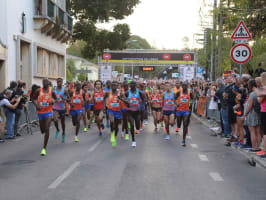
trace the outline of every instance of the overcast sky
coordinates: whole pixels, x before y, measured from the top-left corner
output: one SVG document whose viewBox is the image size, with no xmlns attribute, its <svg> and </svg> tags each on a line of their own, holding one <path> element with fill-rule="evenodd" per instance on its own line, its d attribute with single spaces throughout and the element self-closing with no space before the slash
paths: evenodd
<svg viewBox="0 0 266 200">
<path fill-rule="evenodd" d="M 130 25 L 131 33 L 135 35 L 138 35 L 146 39 L 153 46 L 159 49 L 180 49 L 184 48 L 184 43 L 182 40 L 186 35 L 189 39 L 189 48 L 198 47 L 200 46 L 193 42 L 193 33 L 198 33 L 202 30 L 199 25 L 200 21 L 199 14 L 200 5 L 204 0 L 141 0 L 141 2 L 135 9 L 134 13 L 128 17 L 124 20 L 120 21 L 113 21 L 108 24 L 102 24 L 98 27 L 110 29 L 117 23 L 126 23 Z M 209 9 L 211 7 L 206 7 L 205 11 Z M 213 2 L 210 0 L 205 0 L 207 2 Z"/>
</svg>

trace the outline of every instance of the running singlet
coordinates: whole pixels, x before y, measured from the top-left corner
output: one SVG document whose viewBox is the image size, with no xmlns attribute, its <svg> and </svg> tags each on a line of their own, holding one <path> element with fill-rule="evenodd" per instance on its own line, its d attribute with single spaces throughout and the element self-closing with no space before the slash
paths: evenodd
<svg viewBox="0 0 266 200">
<path fill-rule="evenodd" d="M 172 90 L 170 95 L 167 94 L 167 91 L 165 91 L 164 100 L 164 105 L 163 110 L 168 111 L 174 111 L 175 109 L 174 98 L 175 100 L 174 93 Z"/>
<path fill-rule="evenodd" d="M 89 93 L 88 90 L 85 94 L 85 98 L 86 102 L 85 100 L 84 105 L 87 105 L 91 104 L 87 101 L 89 101 Z"/>
<path fill-rule="evenodd" d="M 112 90 L 109 94 L 108 100 L 107 102 L 107 106 L 109 110 L 118 111 L 122 110 L 121 109 L 121 102 L 118 98 L 119 94 L 115 95 L 112 94 Z"/>
<path fill-rule="evenodd" d="M 65 105 L 65 101 L 62 99 L 66 99 L 66 95 L 64 93 L 64 87 L 62 87 L 61 91 L 57 91 L 57 87 L 55 87 L 55 90 L 54 90 L 57 97 L 57 101 L 55 104 L 54 102 L 53 109 L 58 110 L 64 110 L 66 109 Z"/>
<path fill-rule="evenodd" d="M 75 107 L 71 107 L 71 110 L 78 110 L 83 109 L 83 100 L 82 91 L 81 89 L 79 94 L 76 94 L 76 89 L 73 94 L 73 96 L 71 100 L 71 104 Z"/>
<path fill-rule="evenodd" d="M 190 100 L 190 95 L 180 94 L 180 95 L 177 100 L 177 103 L 179 104 L 179 108 L 178 106 L 177 109 L 179 111 L 189 111 L 190 109 L 189 110 Z"/>
<path fill-rule="evenodd" d="M 52 91 L 49 87 L 48 93 L 44 93 L 43 90 L 43 88 L 40 89 L 40 94 L 39 94 L 37 102 L 40 109 L 41 110 L 37 110 L 38 115 L 39 114 L 46 113 L 51 113 L 52 111 L 53 104 L 52 106 L 51 101 L 52 95 Z"/>
<path fill-rule="evenodd" d="M 129 106 L 128 110 L 133 111 L 138 111 L 140 108 L 140 96 L 139 91 L 140 90 L 136 89 L 136 93 L 132 93 L 131 90 L 128 90 L 128 96 Z"/>
<path fill-rule="evenodd" d="M 121 102 L 122 109 L 127 109 L 127 107 L 125 103 L 123 102 Z M 122 94 L 125 94 L 125 91 L 123 87 L 121 90 Z"/>
<path fill-rule="evenodd" d="M 104 108 L 104 94 L 102 90 L 99 92 L 98 93 L 95 89 L 94 96 L 94 110 L 99 110 Z"/>
<path fill-rule="evenodd" d="M 159 98 L 160 98 L 159 94 L 156 95 L 152 94 L 151 101 L 152 99 L 152 104 L 159 104 L 161 105 L 161 102 L 159 103 Z"/>
</svg>

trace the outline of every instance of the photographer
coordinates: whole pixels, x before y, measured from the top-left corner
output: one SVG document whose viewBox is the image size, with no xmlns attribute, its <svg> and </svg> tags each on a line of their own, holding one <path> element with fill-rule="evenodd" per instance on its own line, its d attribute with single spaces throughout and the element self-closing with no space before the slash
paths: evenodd
<svg viewBox="0 0 266 200">
<path fill-rule="evenodd" d="M 27 97 L 24 91 L 25 87 L 25 83 L 21 82 L 17 82 L 19 83 L 16 91 L 16 96 L 14 97 L 21 97 L 21 100 L 17 107 L 15 111 L 15 115 L 14 128 L 14 135 L 18 137 L 21 136 L 18 132 L 18 125 L 21 115 L 23 111 L 23 107 L 25 110 L 26 108 Z"/>
<path fill-rule="evenodd" d="M 14 115 L 15 117 L 14 110 L 18 105 L 21 99 L 21 97 L 19 97 L 15 100 L 13 100 L 14 104 L 13 106 L 9 100 L 12 97 L 13 93 L 11 90 L 7 89 L 1 94 L 0 95 L 0 107 L 2 106 L 4 107 L 4 111 L 6 116 L 7 126 L 7 134 L 6 139 L 14 139 L 13 125 L 14 121 Z M 3 124 L 1 117 L 0 118 L 0 133 L 2 128 Z"/>
</svg>

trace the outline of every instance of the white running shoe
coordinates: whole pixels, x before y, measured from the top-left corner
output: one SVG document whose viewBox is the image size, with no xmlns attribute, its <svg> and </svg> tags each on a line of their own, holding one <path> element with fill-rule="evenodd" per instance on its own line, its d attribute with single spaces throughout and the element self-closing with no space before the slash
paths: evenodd
<svg viewBox="0 0 266 200">
<path fill-rule="evenodd" d="M 121 138 L 124 138 L 125 136 L 125 132 L 122 131 L 121 134 Z"/>
<path fill-rule="evenodd" d="M 148 121 L 146 119 L 144 122 L 144 125 L 148 125 Z"/>
<path fill-rule="evenodd" d="M 131 146 L 135 148 L 136 146 L 136 142 L 132 142 L 132 145 Z"/>
</svg>

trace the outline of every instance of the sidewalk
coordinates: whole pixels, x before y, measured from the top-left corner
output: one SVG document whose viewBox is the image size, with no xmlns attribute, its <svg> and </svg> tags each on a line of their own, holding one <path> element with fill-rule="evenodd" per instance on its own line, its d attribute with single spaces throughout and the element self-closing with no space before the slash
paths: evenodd
<svg viewBox="0 0 266 200">
<path fill-rule="evenodd" d="M 249 152 L 247 151 L 249 150 L 242 149 L 238 147 L 234 146 L 236 145 L 231 145 L 231 147 L 232 149 L 237 151 L 243 155 L 248 159 L 248 162 L 250 165 L 255 167 L 257 163 L 260 167 L 266 169 L 266 159 L 260 158 L 260 157 Z M 225 145 L 227 143 L 226 138 L 222 138 L 218 136 L 218 134 L 221 130 L 219 124 L 213 120 L 209 120 L 205 118 L 199 116 L 194 113 L 193 112 L 192 116 L 205 126 L 209 128 L 213 133 L 217 134 L 217 138 L 223 140 Z"/>
</svg>

